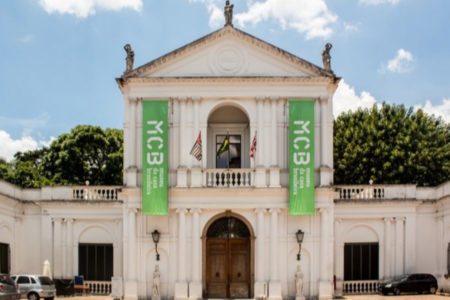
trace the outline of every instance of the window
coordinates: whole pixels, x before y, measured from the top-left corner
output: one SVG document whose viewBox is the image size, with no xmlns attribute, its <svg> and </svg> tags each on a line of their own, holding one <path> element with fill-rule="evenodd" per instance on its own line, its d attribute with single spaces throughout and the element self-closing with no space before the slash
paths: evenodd
<svg viewBox="0 0 450 300">
<path fill-rule="evenodd" d="M 447 259 L 447 274 L 450 275 L 450 243 L 448 244 Z"/>
<path fill-rule="evenodd" d="M 25 276 L 19 276 L 17 282 L 17 284 L 30 284 L 30 280 L 29 277 Z"/>
<path fill-rule="evenodd" d="M 379 247 L 378 243 L 346 243 L 344 246 L 344 281 L 359 280 L 379 280 L 379 272 L 378 268 L 379 262 Z"/>
<path fill-rule="evenodd" d="M 9 274 L 10 268 L 10 258 L 9 256 L 10 252 L 9 248 L 9 244 L 0 243 L 0 273 Z"/>
<path fill-rule="evenodd" d="M 106 281 L 110 281 L 113 274 L 113 244 L 79 244 L 79 275 L 83 275 L 85 280 Z"/>
<path fill-rule="evenodd" d="M 216 168 L 241 168 L 241 135 L 228 135 L 229 139 L 229 145 L 228 150 L 224 151 L 218 157 L 216 154 Z M 216 135 L 216 145 L 215 149 L 217 154 L 227 135 Z"/>
<path fill-rule="evenodd" d="M 31 281 L 32 284 L 36 284 L 36 280 L 32 277 L 30 277 Z"/>
</svg>

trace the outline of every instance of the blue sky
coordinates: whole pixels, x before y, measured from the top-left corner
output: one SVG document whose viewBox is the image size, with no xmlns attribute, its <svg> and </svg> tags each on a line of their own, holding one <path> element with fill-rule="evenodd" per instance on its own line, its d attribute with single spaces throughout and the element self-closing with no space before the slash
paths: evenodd
<svg viewBox="0 0 450 300">
<path fill-rule="evenodd" d="M 121 129 L 123 121 L 122 97 L 114 79 L 122 74 L 125 66 L 123 44 L 131 43 L 135 52 L 135 65 L 140 65 L 223 26 L 222 9 L 225 1 L 213 0 L 19 0 L 0 2 L 0 83 L 0 156 L 10 159 L 15 151 L 37 148 L 79 124 L 91 124 Z M 424 108 L 428 112 L 440 115 L 450 122 L 450 20 L 448 16 L 450 1 L 444 0 L 233 0 L 235 15 L 235 26 L 316 64 L 321 65 L 321 51 L 326 42 L 333 42 L 332 67 L 336 74 L 344 79 L 335 96 L 335 112 L 369 106 L 383 101 Z"/>
</svg>

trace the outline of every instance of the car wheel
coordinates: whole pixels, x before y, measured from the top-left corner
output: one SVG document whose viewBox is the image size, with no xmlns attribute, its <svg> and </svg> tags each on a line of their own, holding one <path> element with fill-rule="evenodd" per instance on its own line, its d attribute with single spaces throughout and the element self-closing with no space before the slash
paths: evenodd
<svg viewBox="0 0 450 300">
<path fill-rule="evenodd" d="M 400 289 L 396 288 L 394 290 L 394 295 L 400 295 L 401 292 Z"/>
<path fill-rule="evenodd" d="M 437 290 L 436 287 L 431 287 L 429 291 L 431 294 L 435 294 Z"/>
<path fill-rule="evenodd" d="M 39 295 L 36 293 L 29 293 L 27 297 L 28 299 L 29 300 L 39 300 Z"/>
</svg>

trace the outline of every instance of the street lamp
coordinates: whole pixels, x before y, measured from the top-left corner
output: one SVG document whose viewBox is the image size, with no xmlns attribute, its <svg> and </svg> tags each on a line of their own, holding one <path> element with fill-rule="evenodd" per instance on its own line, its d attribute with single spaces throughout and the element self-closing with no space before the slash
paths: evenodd
<svg viewBox="0 0 450 300">
<path fill-rule="evenodd" d="M 160 256 L 157 249 L 157 245 L 159 241 L 160 237 L 160 233 L 159 231 L 155 229 L 151 234 L 152 234 L 152 238 L 155 245 L 156 259 L 158 261 L 160 260 Z"/>
<path fill-rule="evenodd" d="M 299 246 L 299 251 L 297 255 L 297 260 L 300 261 L 301 245 L 303 241 L 304 236 L 304 232 L 303 231 L 299 229 L 296 233 L 297 242 Z"/>
</svg>

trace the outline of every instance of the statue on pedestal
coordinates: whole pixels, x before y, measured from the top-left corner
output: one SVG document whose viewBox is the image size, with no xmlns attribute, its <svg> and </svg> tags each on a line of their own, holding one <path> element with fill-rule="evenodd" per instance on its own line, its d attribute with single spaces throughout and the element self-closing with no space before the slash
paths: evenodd
<svg viewBox="0 0 450 300">
<path fill-rule="evenodd" d="M 151 299 L 154 300 L 159 300 L 161 299 L 160 288 L 160 274 L 158 265 L 156 265 L 155 268 L 155 270 L 153 274 L 153 282 L 152 295 Z"/>
<path fill-rule="evenodd" d="M 331 73 L 333 73 L 333 71 L 331 69 L 331 58 L 330 51 L 332 47 L 332 45 L 331 43 L 327 43 L 324 48 L 323 53 L 322 51 L 323 68 L 327 71 Z"/>
<path fill-rule="evenodd" d="M 125 50 L 127 55 L 126 58 L 126 67 L 125 74 L 131 71 L 132 71 L 134 62 L 134 52 L 130 44 L 126 44 L 124 47 L 124 51 Z"/>
<path fill-rule="evenodd" d="M 224 8 L 225 24 L 225 26 L 229 26 L 228 25 L 232 26 L 233 10 L 234 5 L 230 4 L 229 0 L 227 0 Z"/>
<path fill-rule="evenodd" d="M 299 266 L 298 264 L 297 269 L 295 276 L 296 297 L 296 300 L 302 300 L 306 298 L 303 295 L 303 273 L 302 273 L 300 265 Z"/>
</svg>

